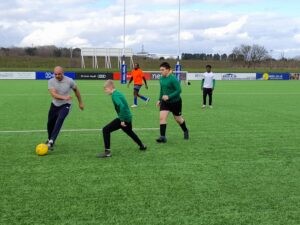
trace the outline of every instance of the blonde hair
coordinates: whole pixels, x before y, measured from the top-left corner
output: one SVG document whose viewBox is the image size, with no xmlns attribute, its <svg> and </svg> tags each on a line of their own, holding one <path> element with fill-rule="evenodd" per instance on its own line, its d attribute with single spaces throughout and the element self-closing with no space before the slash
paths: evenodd
<svg viewBox="0 0 300 225">
<path fill-rule="evenodd" d="M 111 80 L 107 80 L 104 84 L 104 88 L 109 87 L 111 87 L 113 90 L 115 87 L 114 82 Z"/>
</svg>

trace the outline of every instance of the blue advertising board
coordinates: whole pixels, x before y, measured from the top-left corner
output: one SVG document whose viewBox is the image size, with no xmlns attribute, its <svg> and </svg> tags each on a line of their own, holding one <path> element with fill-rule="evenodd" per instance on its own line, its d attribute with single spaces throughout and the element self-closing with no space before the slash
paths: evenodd
<svg viewBox="0 0 300 225">
<path fill-rule="evenodd" d="M 45 71 L 37 71 L 36 74 L 36 80 L 48 80 L 54 77 L 54 76 L 53 72 Z M 75 79 L 75 72 L 64 72 L 64 75 L 73 79 Z"/>
<path fill-rule="evenodd" d="M 259 80 L 289 80 L 290 78 L 290 73 L 256 73 L 256 79 Z"/>
<path fill-rule="evenodd" d="M 121 66 L 121 78 L 120 76 L 121 80 L 120 78 L 121 84 L 126 84 L 127 80 L 127 66 L 124 62 Z"/>
<path fill-rule="evenodd" d="M 180 78 L 182 67 L 179 63 L 180 62 L 178 62 L 175 67 L 175 74 L 178 81 L 180 81 Z"/>
</svg>

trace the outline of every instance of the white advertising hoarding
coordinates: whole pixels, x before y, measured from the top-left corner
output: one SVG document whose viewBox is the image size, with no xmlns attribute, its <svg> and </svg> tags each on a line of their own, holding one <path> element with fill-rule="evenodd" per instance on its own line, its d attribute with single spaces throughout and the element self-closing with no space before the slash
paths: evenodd
<svg viewBox="0 0 300 225">
<path fill-rule="evenodd" d="M 12 79 L 10 80 L 19 79 L 24 79 L 29 80 L 27 79 L 34 80 L 35 78 L 35 72 L 0 72 L 0 80 L 3 79 Z"/>
<path fill-rule="evenodd" d="M 214 73 L 214 76 L 215 80 L 256 80 L 256 73 Z M 202 80 L 204 77 L 203 73 L 187 73 L 187 80 Z"/>
</svg>

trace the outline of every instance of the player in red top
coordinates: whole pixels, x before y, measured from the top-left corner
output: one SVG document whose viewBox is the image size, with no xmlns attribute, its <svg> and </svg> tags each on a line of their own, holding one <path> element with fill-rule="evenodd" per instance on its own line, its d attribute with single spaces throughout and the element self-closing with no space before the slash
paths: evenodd
<svg viewBox="0 0 300 225">
<path fill-rule="evenodd" d="M 128 88 L 129 87 L 131 82 L 134 81 L 134 104 L 130 107 L 137 107 L 137 97 L 141 98 L 143 100 L 147 103 L 150 101 L 150 98 L 139 94 L 139 91 L 143 84 L 143 80 L 146 88 L 147 90 L 148 88 L 147 82 L 143 74 L 143 72 L 140 68 L 138 63 L 135 63 L 134 66 L 134 68 L 131 73 L 131 78 L 128 84 Z"/>
</svg>

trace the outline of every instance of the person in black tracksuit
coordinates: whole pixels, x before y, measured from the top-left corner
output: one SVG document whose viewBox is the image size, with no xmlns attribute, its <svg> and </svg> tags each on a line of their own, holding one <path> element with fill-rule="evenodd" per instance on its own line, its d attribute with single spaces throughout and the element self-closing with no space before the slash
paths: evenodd
<svg viewBox="0 0 300 225">
<path fill-rule="evenodd" d="M 104 86 L 104 90 L 107 94 L 111 95 L 115 110 L 116 110 L 118 117 L 105 126 L 102 131 L 103 132 L 104 146 L 105 149 L 104 152 L 97 155 L 98 158 L 104 158 L 111 157 L 110 140 L 110 134 L 115 131 L 119 129 L 122 129 L 139 147 L 139 149 L 143 151 L 147 149 L 147 148 L 132 129 L 132 115 L 131 113 L 124 95 L 119 91 L 115 89 L 115 86 L 112 80 L 107 80 Z"/>
</svg>

